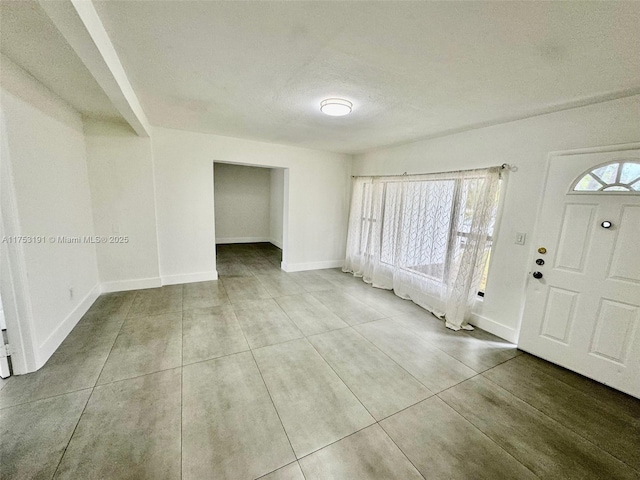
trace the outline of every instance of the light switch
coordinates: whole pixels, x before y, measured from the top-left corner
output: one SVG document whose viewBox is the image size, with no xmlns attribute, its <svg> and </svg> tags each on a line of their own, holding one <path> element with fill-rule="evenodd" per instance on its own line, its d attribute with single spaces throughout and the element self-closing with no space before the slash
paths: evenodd
<svg viewBox="0 0 640 480">
<path fill-rule="evenodd" d="M 520 245 L 525 245 L 526 239 L 526 233 L 520 232 L 516 232 L 515 237 L 515 242 L 513 243 Z"/>
</svg>

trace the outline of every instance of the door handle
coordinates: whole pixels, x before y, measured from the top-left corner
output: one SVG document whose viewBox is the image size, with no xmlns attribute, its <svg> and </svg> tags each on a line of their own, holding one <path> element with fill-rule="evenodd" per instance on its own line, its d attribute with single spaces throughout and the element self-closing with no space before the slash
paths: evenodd
<svg viewBox="0 0 640 480">
<path fill-rule="evenodd" d="M 540 272 L 537 271 L 532 273 L 533 277 L 537 279 L 541 279 L 543 276 L 544 275 Z"/>
</svg>

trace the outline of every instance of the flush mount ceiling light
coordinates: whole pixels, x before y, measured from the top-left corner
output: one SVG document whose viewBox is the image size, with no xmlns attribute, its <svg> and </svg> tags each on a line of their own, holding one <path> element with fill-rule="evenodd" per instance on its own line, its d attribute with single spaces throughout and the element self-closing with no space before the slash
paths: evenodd
<svg viewBox="0 0 640 480">
<path fill-rule="evenodd" d="M 324 113 L 331 116 L 343 116 L 351 113 L 353 105 L 350 101 L 344 99 L 336 98 L 330 98 L 323 100 L 320 104 L 320 110 Z"/>
</svg>

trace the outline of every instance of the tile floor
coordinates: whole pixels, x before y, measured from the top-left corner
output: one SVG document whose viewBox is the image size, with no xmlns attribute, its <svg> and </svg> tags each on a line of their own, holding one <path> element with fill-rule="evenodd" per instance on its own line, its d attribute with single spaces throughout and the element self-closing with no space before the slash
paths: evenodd
<svg viewBox="0 0 640 480">
<path fill-rule="evenodd" d="M 218 246 L 219 281 L 102 295 L 46 365 L 39 371 L 0 383 L 0 479 L 287 479 L 554 478 L 640 478 L 640 401 L 519 351 L 507 343 L 483 331 L 453 332 L 415 305 L 334 269 L 286 274 L 279 270 L 280 251 L 267 244 Z"/>
</svg>

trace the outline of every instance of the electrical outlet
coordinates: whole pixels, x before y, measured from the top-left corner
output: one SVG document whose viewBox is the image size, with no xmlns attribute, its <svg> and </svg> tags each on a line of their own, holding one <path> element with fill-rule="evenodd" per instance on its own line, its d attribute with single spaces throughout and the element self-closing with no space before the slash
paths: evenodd
<svg viewBox="0 0 640 480">
<path fill-rule="evenodd" d="M 526 239 L 526 233 L 522 232 L 516 232 L 515 237 L 515 242 L 513 243 L 520 245 L 525 245 Z"/>
</svg>

